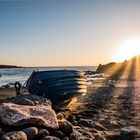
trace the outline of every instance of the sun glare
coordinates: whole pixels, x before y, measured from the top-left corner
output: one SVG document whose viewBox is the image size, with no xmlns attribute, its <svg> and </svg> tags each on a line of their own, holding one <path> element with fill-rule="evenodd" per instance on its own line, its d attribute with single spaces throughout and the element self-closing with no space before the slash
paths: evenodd
<svg viewBox="0 0 140 140">
<path fill-rule="evenodd" d="M 117 51 L 114 56 L 113 61 L 118 62 L 125 61 L 123 60 L 128 60 L 135 56 L 140 55 L 140 39 L 133 39 L 126 41 L 123 45 L 122 43 L 122 47 L 121 45 Z"/>
</svg>

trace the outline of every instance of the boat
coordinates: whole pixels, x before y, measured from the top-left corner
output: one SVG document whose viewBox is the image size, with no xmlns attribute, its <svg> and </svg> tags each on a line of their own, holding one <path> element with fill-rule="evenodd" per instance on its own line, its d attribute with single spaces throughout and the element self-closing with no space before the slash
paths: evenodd
<svg viewBox="0 0 140 140">
<path fill-rule="evenodd" d="M 86 94 L 87 90 L 87 82 L 86 77 L 85 77 L 83 72 L 82 71 L 72 70 L 55 70 L 51 71 L 33 71 L 28 80 L 27 81 L 26 86 L 30 94 L 35 95 L 42 96 L 52 101 L 53 106 L 60 106 L 63 104 L 64 104 L 68 105 L 72 100 L 78 96 L 80 96 Z"/>
</svg>

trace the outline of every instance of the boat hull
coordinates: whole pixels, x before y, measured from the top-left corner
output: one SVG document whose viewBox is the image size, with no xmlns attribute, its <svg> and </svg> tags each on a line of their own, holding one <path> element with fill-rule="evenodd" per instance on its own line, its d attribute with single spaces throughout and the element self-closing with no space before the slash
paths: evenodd
<svg viewBox="0 0 140 140">
<path fill-rule="evenodd" d="M 30 93 L 31 94 L 42 96 L 47 98 L 51 100 L 53 105 L 57 105 L 70 100 L 78 96 L 86 93 L 87 91 L 87 82 L 86 77 L 85 77 L 83 72 L 79 71 L 69 70 L 57 70 L 55 71 L 41 71 L 33 72 L 29 78 L 26 85 L 28 90 Z"/>
</svg>

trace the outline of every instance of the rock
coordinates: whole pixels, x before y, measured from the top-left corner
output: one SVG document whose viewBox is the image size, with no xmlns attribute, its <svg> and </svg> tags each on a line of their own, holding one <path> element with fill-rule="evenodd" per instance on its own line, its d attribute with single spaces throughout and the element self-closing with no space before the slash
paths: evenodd
<svg viewBox="0 0 140 140">
<path fill-rule="evenodd" d="M 70 138 L 69 136 L 70 140 L 79 140 L 79 139 L 82 135 L 82 134 L 75 130 L 74 131 L 74 132 L 70 134 Z"/>
<path fill-rule="evenodd" d="M 64 119 L 64 117 L 62 113 L 58 113 L 57 115 L 57 119 L 60 120 Z"/>
<path fill-rule="evenodd" d="M 0 105 L 0 114 L 1 122 L 4 124 L 12 126 L 18 126 L 27 124 L 31 124 L 42 125 L 46 127 L 54 128 L 54 129 L 58 128 L 58 122 L 56 117 L 56 113 L 52 109 L 50 105 L 51 104 L 41 104 L 34 106 L 29 106 L 19 105 L 12 103 L 4 103 Z"/>
<path fill-rule="evenodd" d="M 89 138 L 85 136 L 82 136 L 78 139 L 81 140 L 93 140 L 93 138 Z"/>
<path fill-rule="evenodd" d="M 99 123 L 98 122 L 94 122 L 94 128 L 101 131 L 105 131 L 107 129 Z"/>
<path fill-rule="evenodd" d="M 120 132 L 108 132 L 105 137 L 106 137 L 107 140 L 120 140 L 121 139 Z"/>
<path fill-rule="evenodd" d="M 66 120 L 61 120 L 63 121 L 58 121 L 59 125 L 59 126 L 60 132 L 61 130 L 64 134 L 68 135 L 73 132 L 73 125 L 69 122 Z"/>
<path fill-rule="evenodd" d="M 20 100 L 22 103 L 22 100 L 27 99 L 29 102 L 29 100 L 33 102 L 35 105 L 40 104 L 48 104 L 46 105 L 50 104 L 48 105 L 52 106 L 51 101 L 41 96 L 33 95 L 27 94 L 23 94 L 25 95 L 20 96 L 15 102 L 19 104 L 20 104 Z M 26 104 L 25 103 L 25 105 L 26 105 Z"/>
<path fill-rule="evenodd" d="M 40 129 L 38 135 L 37 134 L 37 139 L 40 139 L 44 137 L 49 135 L 49 132 L 45 129 Z"/>
<path fill-rule="evenodd" d="M 93 127 L 93 121 L 90 119 L 85 119 L 79 118 L 81 119 L 77 122 L 80 124 L 87 127 Z"/>
<path fill-rule="evenodd" d="M 135 138 L 136 135 L 138 135 L 138 130 L 136 129 L 134 128 L 136 127 L 130 126 L 126 127 L 125 127 L 121 129 L 121 138 L 124 139 L 130 140 Z"/>
<path fill-rule="evenodd" d="M 24 98 L 20 98 L 13 103 L 15 103 L 21 105 L 29 105 L 34 106 L 35 105 L 34 102 L 29 99 Z"/>
<path fill-rule="evenodd" d="M 61 131 L 54 131 L 53 136 L 54 136 L 61 139 L 65 136 L 64 135 Z"/>
<path fill-rule="evenodd" d="M 59 138 L 52 136 L 47 136 L 41 139 L 42 140 L 61 140 Z"/>
<path fill-rule="evenodd" d="M 9 132 L 4 135 L 3 134 L 2 140 L 27 140 L 27 138 L 26 134 L 22 131 L 11 131 L 13 132 Z"/>
<path fill-rule="evenodd" d="M 70 114 L 67 118 L 68 121 L 73 122 L 74 122 L 75 118 L 76 117 Z"/>
<path fill-rule="evenodd" d="M 69 140 L 69 138 L 67 137 L 65 137 L 61 140 Z"/>
<path fill-rule="evenodd" d="M 69 138 L 71 139 L 69 140 L 79 140 L 79 136 L 75 133 L 71 133 Z"/>
<path fill-rule="evenodd" d="M 94 140 L 106 140 L 106 138 L 101 135 L 97 134 L 99 135 L 96 135 Z"/>
<path fill-rule="evenodd" d="M 0 139 L 5 133 L 1 127 L 0 130 Z"/>
<path fill-rule="evenodd" d="M 27 135 L 28 140 L 32 140 L 36 137 L 38 133 L 38 129 L 35 127 L 31 127 L 21 130 L 26 133 L 25 134 Z"/>
<path fill-rule="evenodd" d="M 137 135 L 138 131 L 134 128 L 136 127 L 130 126 L 126 127 L 125 127 L 121 129 L 121 135 L 130 135 L 128 134 L 133 135 Z"/>
</svg>

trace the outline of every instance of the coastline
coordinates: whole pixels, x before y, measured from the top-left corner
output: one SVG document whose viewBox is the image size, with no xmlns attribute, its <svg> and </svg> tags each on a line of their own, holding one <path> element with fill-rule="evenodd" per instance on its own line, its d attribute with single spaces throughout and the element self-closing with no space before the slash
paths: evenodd
<svg viewBox="0 0 140 140">
<path fill-rule="evenodd" d="M 88 91 L 86 95 L 78 98 L 77 102 L 73 103 L 69 108 L 68 110 L 62 111 L 61 112 L 68 121 L 73 124 L 74 130 L 75 132 L 79 131 L 77 132 L 83 133 L 83 137 L 87 136 L 90 140 L 96 136 L 107 139 L 107 140 L 111 140 L 114 138 L 119 139 L 121 136 L 122 138 L 121 133 L 123 128 L 131 126 L 134 130 L 138 130 L 139 128 L 140 118 L 140 114 L 135 110 L 137 109 L 132 109 L 132 103 L 138 110 L 138 108 L 140 104 L 135 101 L 137 100 L 132 100 L 131 96 L 135 96 L 139 97 L 137 93 L 140 92 L 140 88 L 134 85 L 136 81 L 129 80 L 131 81 L 121 80 L 116 80 L 114 87 L 110 86 L 106 81 L 108 80 L 106 79 L 96 79 L 93 84 L 89 85 L 88 87 Z M 10 97 L 14 97 L 15 95 L 15 90 L 13 89 L 8 89 L 4 88 L 6 89 L 0 90 L 0 98 L 3 96 L 4 99 L 6 97 L 2 95 L 6 95 Z M 94 124 L 97 127 L 93 127 Z M 129 138 L 125 136 L 128 140 L 129 140 Z"/>
</svg>

